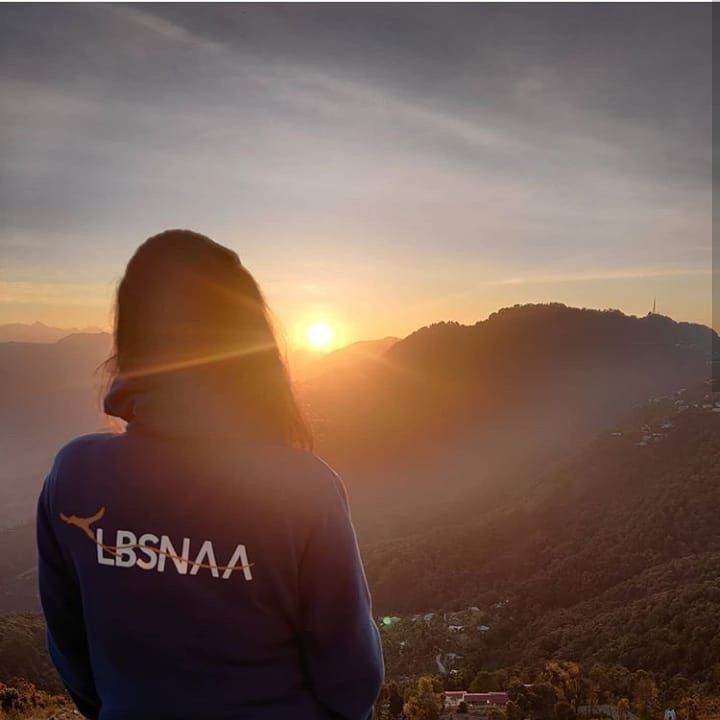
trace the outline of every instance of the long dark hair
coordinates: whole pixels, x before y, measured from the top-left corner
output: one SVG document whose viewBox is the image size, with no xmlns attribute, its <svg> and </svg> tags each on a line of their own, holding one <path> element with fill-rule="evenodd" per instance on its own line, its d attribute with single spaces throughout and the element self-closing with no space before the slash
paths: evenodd
<svg viewBox="0 0 720 720">
<path fill-rule="evenodd" d="M 200 234 L 186 230 L 167 230 L 143 242 L 130 260 L 117 291 L 114 332 L 114 352 L 105 365 L 112 378 L 150 378 L 170 373 L 191 376 L 195 368 L 211 379 L 226 401 L 247 418 L 266 440 L 307 449 L 312 445 L 311 435 L 298 406 L 273 330 L 268 308 L 258 285 L 235 252 Z"/>
</svg>

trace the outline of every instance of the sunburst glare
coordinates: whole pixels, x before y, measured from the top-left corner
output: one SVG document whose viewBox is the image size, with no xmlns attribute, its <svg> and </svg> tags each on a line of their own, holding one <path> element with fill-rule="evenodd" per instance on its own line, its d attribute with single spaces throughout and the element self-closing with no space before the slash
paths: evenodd
<svg viewBox="0 0 720 720">
<path fill-rule="evenodd" d="M 310 347 L 316 350 L 328 350 L 332 344 L 335 337 L 335 333 L 332 327 L 327 322 L 315 322 L 308 327 L 306 331 L 306 339 Z"/>
</svg>

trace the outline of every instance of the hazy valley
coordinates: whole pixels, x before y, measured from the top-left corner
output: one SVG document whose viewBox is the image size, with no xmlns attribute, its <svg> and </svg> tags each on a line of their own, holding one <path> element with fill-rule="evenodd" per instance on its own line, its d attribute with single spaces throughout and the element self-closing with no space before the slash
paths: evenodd
<svg viewBox="0 0 720 720">
<path fill-rule="evenodd" d="M 720 680 L 720 547 L 715 526 L 720 503 L 720 407 L 709 388 L 710 330 L 652 314 L 643 318 L 550 305 L 508 308 L 471 327 L 450 323 L 426 327 L 406 338 L 364 343 L 304 362 L 297 386 L 315 430 L 318 451 L 345 477 L 378 617 L 388 617 L 382 627 L 389 677 L 404 681 L 426 671 L 451 679 L 509 668 L 537 668 L 549 660 L 622 666 L 630 672 L 651 671 L 668 682 L 677 675 L 710 693 Z M 109 352 L 108 335 L 75 335 L 51 344 L 0 343 L 3 461 L 0 545 L 0 681 L 19 674 L 49 689 L 59 689 L 44 655 L 35 586 L 32 509 L 39 486 L 55 451 L 67 438 L 105 426 L 98 408 L 99 376 L 92 374 Z"/>
</svg>

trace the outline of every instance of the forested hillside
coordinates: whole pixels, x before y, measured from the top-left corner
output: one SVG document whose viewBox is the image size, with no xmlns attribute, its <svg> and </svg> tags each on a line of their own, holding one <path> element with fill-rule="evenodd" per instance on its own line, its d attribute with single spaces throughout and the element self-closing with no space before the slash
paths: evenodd
<svg viewBox="0 0 720 720">
<path fill-rule="evenodd" d="M 638 410 L 615 430 L 606 432 L 560 468 L 537 472 L 532 489 L 475 522 L 445 523 L 414 535 L 362 547 L 377 614 L 392 616 L 390 627 L 382 626 L 390 676 L 437 670 L 436 656 L 460 656 L 450 666 L 480 668 L 537 667 L 547 659 L 622 665 L 632 671 L 644 669 L 668 678 L 676 675 L 707 684 L 720 680 L 720 540 L 716 529 L 720 500 L 720 413 L 708 399 L 704 386 L 673 397 L 658 399 Z M 5 618 L 6 646 L 0 657 L 5 664 L 13 651 L 49 689 L 55 689 L 41 660 L 39 625 L 31 617 Z M 4 536 L 18 552 L 31 536 L 29 527 Z M 12 574 L 26 566 L 31 552 L 26 543 L 22 560 L 1 569 Z M 31 576 L 25 586 L 28 599 L 35 582 Z M 421 617 L 433 613 L 428 623 Z"/>
<path fill-rule="evenodd" d="M 365 559 L 378 611 L 398 615 L 477 606 L 488 629 L 469 644 L 491 666 L 502 667 L 550 658 L 621 663 L 628 667 L 701 678 L 720 671 L 720 537 L 716 531 L 720 505 L 720 413 L 688 400 L 680 412 L 669 402 L 670 415 L 662 416 L 637 433 L 605 434 L 560 470 L 538 474 L 535 489 L 478 522 L 437 527 L 434 531 L 366 547 Z M 657 417 L 657 406 L 650 406 L 647 413 Z"/>
<path fill-rule="evenodd" d="M 555 306 L 530 306 L 507 309 L 474 326 L 443 324 L 426 328 L 377 352 L 331 359 L 305 382 L 302 392 L 317 431 L 319 449 L 346 477 L 377 616 L 390 616 L 382 631 L 390 677 L 408 677 L 423 672 L 537 668 L 549 659 L 622 665 L 630 671 L 650 670 L 668 679 L 677 676 L 712 689 L 720 679 L 720 541 L 716 526 L 720 510 L 720 409 L 707 381 L 711 331 L 656 316 L 641 318 Z M 36 611 L 33 526 L 29 521 L 0 534 L 0 613 L 14 613 L 1 620 L 0 681 L 20 672 L 51 691 L 58 687 L 44 655 L 40 619 L 16 613 Z"/>
<path fill-rule="evenodd" d="M 452 524 L 476 518 L 511 497 L 507 493 L 522 489 L 540 466 L 554 466 L 651 397 L 668 394 L 684 386 L 694 386 L 707 378 L 712 336 L 710 329 L 655 315 L 637 318 L 614 311 L 581 310 L 555 304 L 518 306 L 505 309 L 474 325 L 443 323 L 421 329 L 395 344 L 374 360 L 316 376 L 302 386 L 302 394 L 314 422 L 318 451 L 340 471 L 349 486 L 361 535 L 366 542 L 426 530 L 443 514 Z"/>
<path fill-rule="evenodd" d="M 27 522 L 10 529 L 0 529 L 0 617 L 7 613 L 20 613 L 38 610 L 36 561 L 35 552 L 35 522 Z"/>
<path fill-rule="evenodd" d="M 421 442 L 434 441 L 426 450 L 440 450 L 469 441 L 482 441 L 481 430 L 496 439 L 506 432 L 506 443 L 529 442 L 546 432 L 539 418 L 552 418 L 574 441 L 651 397 L 706 379 L 712 332 L 704 326 L 676 322 L 659 314 L 638 318 L 615 311 L 595 311 L 550 304 L 508 307 L 473 325 L 441 323 L 426 327 L 391 345 L 375 362 L 335 367 L 336 372 L 318 374 L 303 390 L 317 427 L 322 447 L 333 460 L 364 465 L 383 459 L 402 459 Z"/>
<path fill-rule="evenodd" d="M 412 531 L 419 521 L 433 524 L 438 500 L 456 496 L 458 509 L 468 508 L 467 491 L 480 490 L 482 508 L 493 506 L 510 486 L 520 486 L 539 463 L 555 463 L 646 398 L 700 382 L 706 377 L 712 333 L 709 329 L 656 315 L 638 318 L 611 311 L 584 310 L 554 304 L 508 307 L 473 325 L 442 323 L 424 328 L 399 341 L 391 338 L 350 346 L 315 360 L 299 376 L 298 388 L 315 433 L 317 451 L 340 471 L 350 489 L 360 533 L 369 541 Z M 74 335 L 55 343 L 0 343 L 0 447 L 4 461 L 0 471 L 0 528 L 30 520 L 39 487 L 57 448 L 76 435 L 97 430 L 107 423 L 100 413 L 101 376 L 95 371 L 111 350 L 108 334 Z"/>
</svg>

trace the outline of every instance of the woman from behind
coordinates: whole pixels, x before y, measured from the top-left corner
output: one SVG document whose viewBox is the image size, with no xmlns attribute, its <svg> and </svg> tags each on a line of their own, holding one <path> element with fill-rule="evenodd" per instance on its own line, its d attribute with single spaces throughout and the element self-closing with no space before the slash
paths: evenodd
<svg viewBox="0 0 720 720">
<path fill-rule="evenodd" d="M 124 432 L 87 435 L 70 442 L 58 453 L 39 498 L 37 524 L 40 590 L 51 656 L 68 690 L 84 716 L 101 720 L 367 720 L 383 677 L 382 654 L 343 485 L 335 473 L 310 453 L 310 436 L 299 412 L 258 285 L 233 252 L 194 232 L 173 229 L 150 238 L 134 253 L 118 288 L 110 389 L 105 398 L 105 411 L 128 422 Z"/>
</svg>

